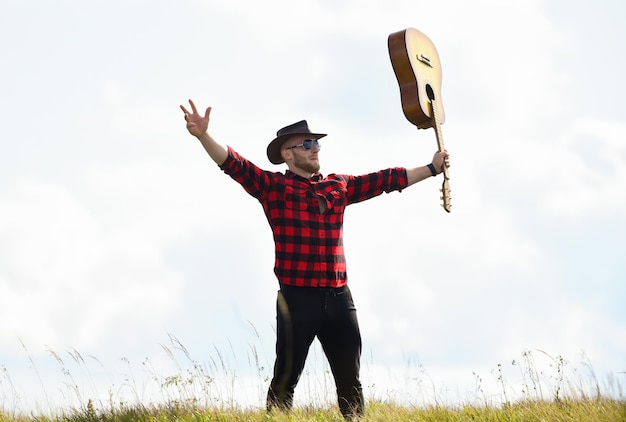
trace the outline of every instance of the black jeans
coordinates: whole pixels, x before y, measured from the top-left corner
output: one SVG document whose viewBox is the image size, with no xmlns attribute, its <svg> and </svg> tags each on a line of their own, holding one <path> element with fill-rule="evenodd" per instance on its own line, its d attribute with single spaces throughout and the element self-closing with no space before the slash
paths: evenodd
<svg viewBox="0 0 626 422">
<path fill-rule="evenodd" d="M 348 287 L 332 288 L 300 287 L 281 285 L 277 300 L 277 329 L 276 358 L 273 378 L 270 384 L 267 400 L 268 410 L 275 406 L 284 409 L 291 409 L 293 402 L 293 394 L 303 369 L 310 346 L 317 335 L 329 363 L 336 384 L 339 408 L 344 417 L 349 418 L 362 415 L 364 411 L 364 402 L 361 383 L 359 379 L 361 348 L 361 339 L 354 302 Z"/>
</svg>

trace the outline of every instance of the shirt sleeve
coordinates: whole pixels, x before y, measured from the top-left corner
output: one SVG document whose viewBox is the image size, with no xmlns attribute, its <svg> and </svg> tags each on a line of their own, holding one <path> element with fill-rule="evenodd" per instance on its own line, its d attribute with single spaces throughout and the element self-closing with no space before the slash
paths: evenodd
<svg viewBox="0 0 626 422">
<path fill-rule="evenodd" d="M 247 193 L 261 201 L 263 199 L 271 184 L 271 179 L 270 172 L 263 170 L 239 154 L 228 145 L 228 155 L 226 160 L 219 167 L 226 174 L 241 185 Z"/>
<path fill-rule="evenodd" d="M 359 202 L 378 196 L 384 192 L 388 193 L 392 191 L 402 191 L 408 184 L 408 179 L 406 169 L 402 167 L 395 167 L 359 176 L 341 175 L 347 183 L 347 200 L 348 204 Z"/>
</svg>

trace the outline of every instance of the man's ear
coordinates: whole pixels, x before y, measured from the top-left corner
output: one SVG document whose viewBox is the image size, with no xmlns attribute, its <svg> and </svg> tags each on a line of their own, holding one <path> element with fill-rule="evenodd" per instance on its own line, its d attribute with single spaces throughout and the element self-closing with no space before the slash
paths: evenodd
<svg viewBox="0 0 626 422">
<path fill-rule="evenodd" d="M 291 151 L 287 149 L 281 149 L 281 156 L 286 163 L 292 156 L 291 155 Z"/>
</svg>

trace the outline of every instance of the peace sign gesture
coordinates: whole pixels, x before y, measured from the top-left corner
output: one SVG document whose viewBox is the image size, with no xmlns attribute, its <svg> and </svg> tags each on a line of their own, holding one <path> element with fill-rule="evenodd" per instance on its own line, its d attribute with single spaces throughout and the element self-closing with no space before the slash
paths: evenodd
<svg viewBox="0 0 626 422">
<path fill-rule="evenodd" d="M 179 106 L 184 113 L 184 117 L 187 123 L 186 127 L 190 134 L 198 138 L 207 132 L 210 118 L 211 107 L 207 107 L 204 116 L 200 115 L 197 111 L 196 107 L 192 100 L 188 100 L 192 111 L 191 113 L 182 105 Z"/>
</svg>

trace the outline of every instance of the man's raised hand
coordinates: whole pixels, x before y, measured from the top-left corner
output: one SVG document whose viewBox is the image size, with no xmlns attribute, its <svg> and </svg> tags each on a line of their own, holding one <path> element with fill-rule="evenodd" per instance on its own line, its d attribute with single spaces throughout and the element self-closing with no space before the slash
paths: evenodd
<svg viewBox="0 0 626 422">
<path fill-rule="evenodd" d="M 204 116 L 198 114 L 197 109 L 195 105 L 192 100 L 188 100 L 191 108 L 191 113 L 181 104 L 180 107 L 184 114 L 184 117 L 187 123 L 186 126 L 190 134 L 198 138 L 207 132 L 210 118 L 211 107 L 207 107 Z"/>
</svg>

